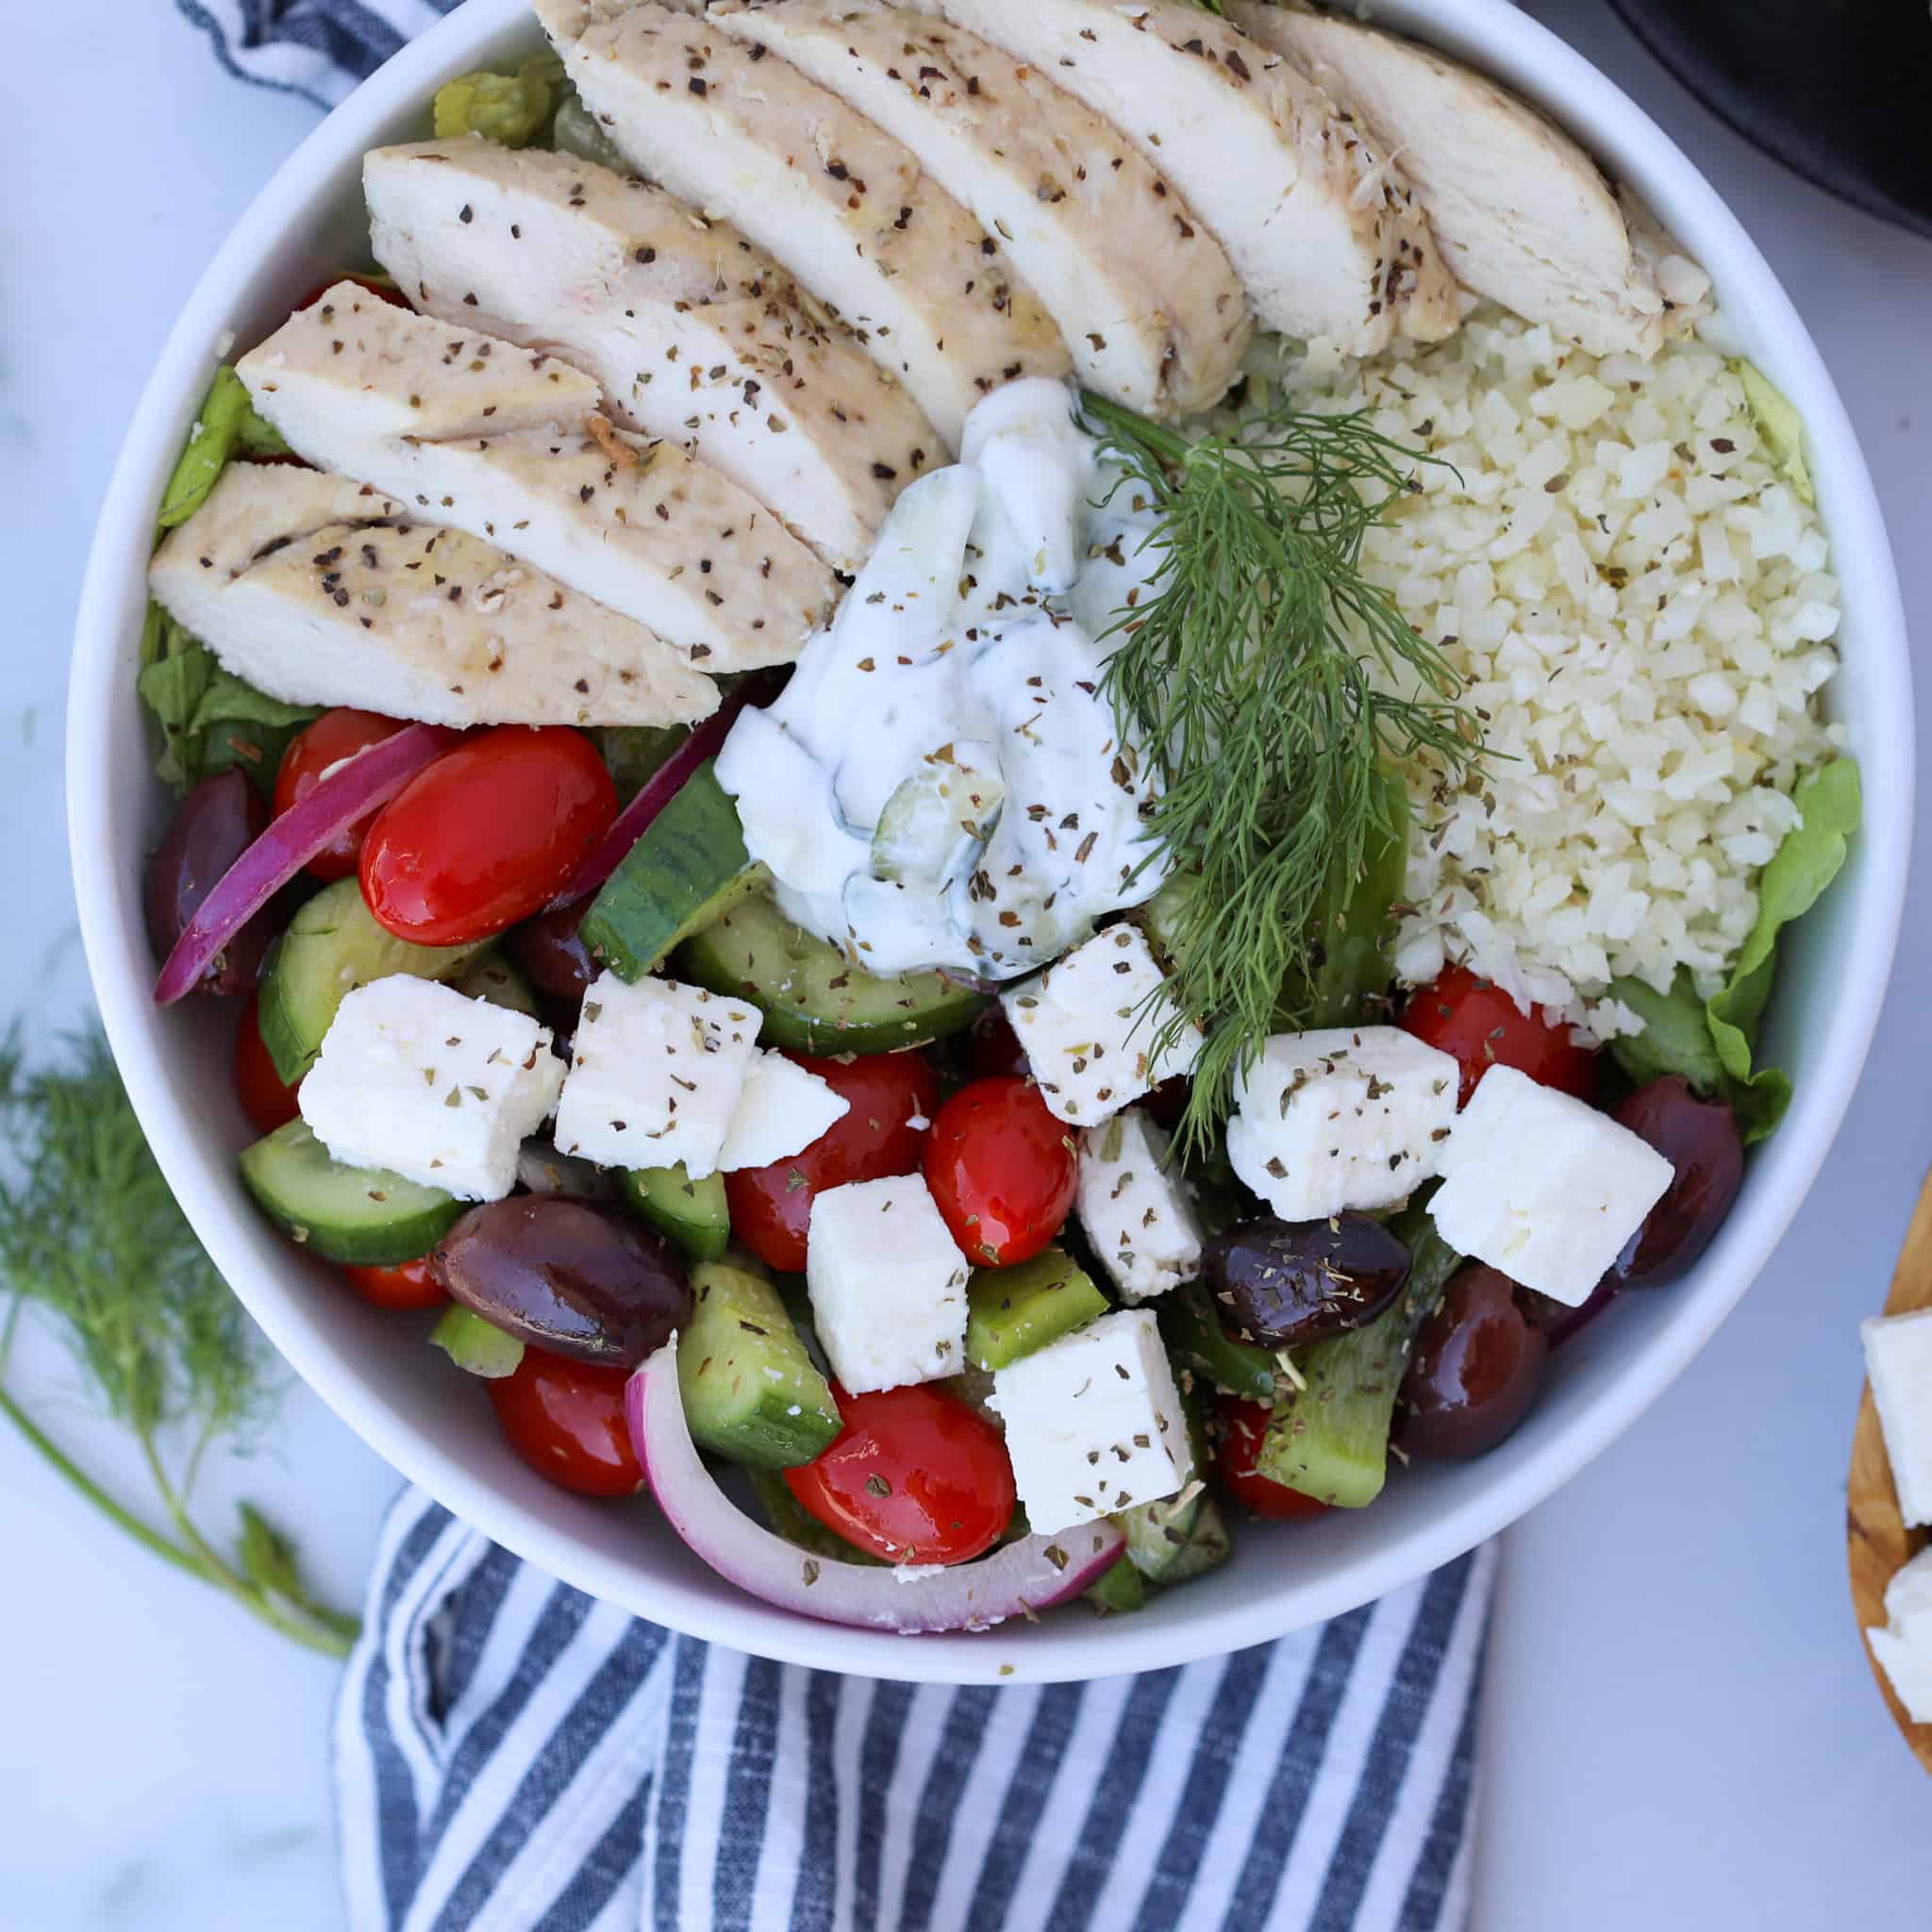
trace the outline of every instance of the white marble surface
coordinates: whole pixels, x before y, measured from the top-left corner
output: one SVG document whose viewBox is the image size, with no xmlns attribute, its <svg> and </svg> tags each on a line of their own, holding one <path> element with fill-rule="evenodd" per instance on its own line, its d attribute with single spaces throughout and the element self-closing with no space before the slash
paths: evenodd
<svg viewBox="0 0 1932 1932">
<path fill-rule="evenodd" d="M 1918 995 L 1932 918 L 1922 863 L 1880 1049 L 1822 1183 L 1765 1278 L 1691 1371 L 1618 1447 L 1509 1536 L 1491 1674 L 1477 1927 L 1483 1932 L 1606 1932 L 1693 1925 L 1770 1932 L 1922 1927 L 1932 1867 L 1931 1799 L 1873 1695 L 1845 1607 L 1840 1536 L 1842 1468 L 1858 1374 L 1852 1319 L 1876 1304 L 1931 1139 L 1932 1024 Z M 0 550 L 11 614 L 0 658 L 0 813 L 11 942 L 0 952 L 0 1012 L 26 1010 L 37 1032 L 86 1009 L 60 833 L 58 749 L 66 641 L 91 523 L 124 422 L 175 308 L 251 192 L 314 121 L 311 108 L 233 83 L 165 0 L 67 0 L 9 18 L 10 71 L 33 77 L 0 118 Z M 0 1927 L 5 1931 L 323 1932 L 342 1923 L 333 1874 L 325 1730 L 334 1674 L 145 1557 L 78 1504 L 9 1436 L 0 1444 Z M 1650 104 L 1739 207 L 1803 308 L 1843 389 L 1879 479 L 1919 628 L 1932 631 L 1931 249 L 1837 207 L 1729 136 L 1652 64 L 1595 0 L 1543 0 L 1536 7 Z M 393 1477 L 298 1387 L 260 1456 L 210 1473 L 209 1516 L 245 1493 L 301 1532 L 317 1579 L 341 1601 L 354 1601 Z M 92 1465 L 133 1488 L 119 1441 L 79 1404 L 59 1356 L 28 1338 L 13 1377 Z"/>
</svg>

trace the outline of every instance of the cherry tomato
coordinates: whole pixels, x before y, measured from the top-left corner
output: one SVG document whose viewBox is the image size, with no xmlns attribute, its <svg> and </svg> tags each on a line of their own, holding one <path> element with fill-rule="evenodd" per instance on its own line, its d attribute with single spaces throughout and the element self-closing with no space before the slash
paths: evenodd
<svg viewBox="0 0 1932 1932">
<path fill-rule="evenodd" d="M 340 282 L 348 281 L 391 306 L 410 309 L 412 306 L 398 287 L 390 282 L 361 274 L 344 274 L 319 284 L 295 306 L 296 312 L 308 309 L 322 300 L 325 295 Z"/>
<path fill-rule="evenodd" d="M 283 756 L 275 781 L 274 809 L 278 817 L 312 790 L 334 766 L 404 728 L 403 723 L 373 712 L 338 707 L 324 713 L 291 741 Z M 306 870 L 318 878 L 332 880 L 354 874 L 364 838 L 377 814 L 375 809 L 338 835 L 308 862 Z"/>
<path fill-rule="evenodd" d="M 410 779 L 379 812 L 363 843 L 359 870 L 363 896 L 376 921 L 396 938 L 439 946 L 478 941 L 533 914 L 565 885 L 617 815 L 616 792 L 608 772 L 590 740 L 570 727 L 501 726 L 477 733 L 442 755 Z"/>
<path fill-rule="evenodd" d="M 519 1367 L 508 1376 L 491 1380 L 487 1387 L 498 1419 L 510 1444 L 530 1467 L 566 1490 L 593 1496 L 622 1496 L 635 1493 L 644 1482 L 623 1411 L 626 1371 L 569 1359 L 526 1343 Z"/>
<path fill-rule="evenodd" d="M 1049 1245 L 1073 1208 L 1078 1172 L 1077 1145 L 1070 1129 L 1052 1116 L 1034 1083 L 1012 1075 L 973 1082 L 952 1096 L 937 1115 L 924 1162 L 927 1185 L 956 1241 L 975 1264 L 1005 1267 L 1028 1259 Z"/>
<path fill-rule="evenodd" d="M 391 1266 L 345 1266 L 342 1272 L 356 1292 L 373 1305 L 390 1309 L 410 1309 L 441 1307 L 448 1297 L 430 1269 L 430 1257 L 426 1256 Z"/>
<path fill-rule="evenodd" d="M 1542 1084 L 1593 1103 L 1598 1073 L 1596 1052 L 1574 1044 L 1565 1024 L 1548 1023 L 1538 1008 L 1524 1014 L 1507 992 L 1459 965 L 1450 965 L 1433 982 L 1413 993 L 1401 1018 L 1401 1025 L 1426 1043 L 1453 1056 L 1462 1068 L 1458 1106 L 1465 1105 L 1491 1064 L 1507 1065 Z"/>
<path fill-rule="evenodd" d="M 1222 1438 L 1218 1453 L 1218 1472 L 1222 1484 L 1232 1496 L 1256 1515 L 1277 1520 L 1298 1520 L 1325 1513 L 1330 1506 L 1280 1484 L 1261 1473 L 1256 1465 L 1271 1417 L 1266 1405 L 1225 1395 L 1221 1400 Z"/>
<path fill-rule="evenodd" d="M 918 1054 L 910 1051 L 841 1060 L 790 1055 L 796 1064 L 824 1079 L 849 1105 L 847 1113 L 798 1155 L 767 1166 L 726 1174 L 725 1190 L 734 1237 L 768 1266 L 786 1274 L 805 1269 L 811 1205 L 818 1191 L 850 1183 L 919 1172 L 927 1128 L 939 1106 L 935 1073 Z"/>
<path fill-rule="evenodd" d="M 1017 1496 L 1011 1469 L 999 1430 L 964 1404 L 926 1384 L 854 1396 L 833 1390 L 845 1428 L 812 1463 L 784 1471 L 785 1480 L 799 1503 L 824 1524 L 854 1544 L 896 1563 L 958 1563 L 978 1556 L 997 1542 L 1011 1517 Z"/>
<path fill-rule="evenodd" d="M 233 1073 L 238 1098 L 249 1121 L 264 1135 L 298 1117 L 297 1086 L 284 1085 L 261 1039 L 258 1023 L 258 1000 L 251 992 L 243 1007 L 235 1041 Z"/>
</svg>

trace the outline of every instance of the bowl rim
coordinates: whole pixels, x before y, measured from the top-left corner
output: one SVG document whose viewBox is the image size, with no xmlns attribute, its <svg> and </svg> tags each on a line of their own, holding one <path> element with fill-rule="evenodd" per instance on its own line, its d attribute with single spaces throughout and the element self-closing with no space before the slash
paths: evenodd
<svg viewBox="0 0 1932 1932">
<path fill-rule="evenodd" d="M 1362 1605 L 1463 1554 L 1543 1500 L 1619 1435 L 1681 1372 L 1751 1284 L 1791 1221 L 1835 1137 L 1872 1041 L 1902 917 L 1910 841 L 1914 718 L 1902 601 L 1877 500 L 1850 423 L 1814 343 L 1769 266 L 1721 197 L 1655 123 L 1577 53 L 1503 0 L 1410 0 L 1391 9 L 1434 42 L 1541 102 L 1623 167 L 1646 198 L 1674 202 L 1704 261 L 1722 256 L 1726 300 L 1746 302 L 1782 348 L 1781 377 L 1799 403 L 1827 496 L 1834 567 L 1857 594 L 1860 677 L 1874 691 L 1856 745 L 1872 804 L 1857 850 L 1855 905 L 1823 1043 L 1779 1134 L 1757 1158 L 1773 1174 L 1740 1202 L 1723 1245 L 1674 1290 L 1672 1309 L 1631 1357 L 1532 1452 L 1510 1457 L 1445 1511 L 1381 1550 L 1350 1556 L 1247 1602 L 1158 1623 L 1111 1619 L 1103 1643 L 1079 1621 L 1024 1630 L 1013 1644 L 989 1635 L 922 1638 L 917 1643 L 803 1619 L 734 1591 L 729 1601 L 675 1578 L 646 1578 L 511 1498 L 379 1398 L 285 1283 L 253 1264 L 234 1191 L 218 1185 L 189 1098 L 175 1091 L 162 1060 L 160 1018 L 136 963 L 147 958 L 132 896 L 99 855 L 123 855 L 132 841 L 109 782 L 113 710 L 130 704 L 129 566 L 145 557 L 158 491 L 249 269 L 274 247 L 329 175 L 374 143 L 381 125 L 528 17 L 526 0 L 471 0 L 404 48 L 313 130 L 258 193 L 202 276 L 170 335 L 133 415 L 103 504 L 83 580 L 69 687 L 67 798 L 71 858 L 82 937 L 107 1036 L 163 1173 L 206 1247 L 275 1346 L 343 1422 L 393 1467 L 491 1539 L 570 1584 L 679 1630 L 791 1663 L 924 1682 L 1057 1682 L 1173 1665 L 1261 1642 Z"/>
</svg>

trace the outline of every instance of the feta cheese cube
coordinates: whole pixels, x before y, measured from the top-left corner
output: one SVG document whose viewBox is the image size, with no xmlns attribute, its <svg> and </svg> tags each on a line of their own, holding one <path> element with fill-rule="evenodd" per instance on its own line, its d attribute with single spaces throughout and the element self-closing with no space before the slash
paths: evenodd
<svg viewBox="0 0 1932 1932">
<path fill-rule="evenodd" d="M 1441 1150 L 1442 1185 L 1429 1204 L 1441 1237 L 1455 1249 L 1487 1263 L 1528 1288 L 1574 1307 L 1585 1302 L 1673 1180 L 1672 1163 L 1632 1132 L 1575 1098 L 1541 1085 L 1513 1068 L 1496 1065 L 1486 1073 Z"/>
<path fill-rule="evenodd" d="M 1396 1205 L 1435 1174 L 1456 1113 L 1460 1071 L 1454 1059 L 1396 1026 L 1365 1026 L 1274 1035 L 1235 1082 L 1236 1110 L 1225 1130 L 1228 1158 L 1239 1177 L 1283 1219 L 1294 1222 L 1322 1220 L 1346 1209 L 1370 1209 Z"/>
<path fill-rule="evenodd" d="M 515 1185 L 518 1148 L 555 1108 L 565 1069 L 550 1049 L 551 1031 L 534 1019 L 425 979 L 399 974 L 368 983 L 344 996 L 298 1093 L 301 1116 L 334 1158 L 351 1166 L 383 1168 L 464 1199 L 493 1200 L 508 1195 Z"/>
<path fill-rule="evenodd" d="M 1895 1692 L 1914 1724 L 1932 1724 L 1932 1546 L 1923 1550 L 1895 1573 L 1886 1591 L 1884 1606 L 1889 1624 L 1866 1632 L 1873 1655 L 1884 1670 Z"/>
<path fill-rule="evenodd" d="M 1163 1167 L 1169 1138 L 1137 1107 L 1085 1133 L 1079 1159 L 1076 1203 L 1079 1219 L 1098 1258 L 1127 1302 L 1140 1302 L 1159 1294 L 1199 1274 L 1203 1234 L 1179 1172 Z"/>
<path fill-rule="evenodd" d="M 722 1172 L 766 1166 L 802 1152 L 849 1111 L 850 1102 L 834 1091 L 827 1081 L 776 1052 L 760 1049 L 746 1079 L 717 1162 Z"/>
<path fill-rule="evenodd" d="M 750 1002 L 655 977 L 629 983 L 606 971 L 587 990 L 558 1114 L 556 1141 L 559 1152 L 625 1168 L 663 1167 L 682 1162 L 693 1181 L 714 1173 L 754 1061 L 762 1015 Z"/>
<path fill-rule="evenodd" d="M 1878 1413 L 1903 1518 L 1907 1524 L 1932 1524 L 1932 1308 L 1912 1313 L 1869 1319 L 1859 1324 L 1869 1381 Z"/>
<path fill-rule="evenodd" d="M 1050 1534 L 1179 1491 L 1191 1474 L 1191 1456 L 1178 1390 L 1151 1309 L 1130 1309 L 1106 1315 L 995 1372 L 990 1405 L 1003 1420 L 1018 1491 L 1033 1530 Z"/>
<path fill-rule="evenodd" d="M 1025 1051 L 1049 1111 L 1064 1123 L 1087 1125 L 1103 1123 L 1170 1076 L 1191 1071 L 1201 1044 L 1199 1030 L 1190 1024 L 1185 1036 L 1164 1054 L 1151 1052 L 1157 1039 L 1176 1010 L 1165 990 L 1165 976 L 1138 927 L 1124 923 L 1105 930 L 1066 955 L 1039 977 L 1001 996 L 1006 1014 Z"/>
<path fill-rule="evenodd" d="M 816 1327 L 838 1380 L 852 1393 L 882 1391 L 956 1374 L 963 1365 L 969 1270 L 922 1177 L 914 1174 L 848 1184 L 820 1191 L 811 1203 L 806 1276 Z"/>
</svg>

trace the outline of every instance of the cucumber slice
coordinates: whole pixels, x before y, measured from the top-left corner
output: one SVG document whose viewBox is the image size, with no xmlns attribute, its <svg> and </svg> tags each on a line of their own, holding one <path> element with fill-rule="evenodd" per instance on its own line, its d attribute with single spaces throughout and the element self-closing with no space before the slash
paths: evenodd
<svg viewBox="0 0 1932 1932">
<path fill-rule="evenodd" d="M 764 897 L 755 897 L 735 908 L 683 944 L 677 958 L 679 975 L 714 992 L 741 996 L 758 1005 L 766 1016 L 759 1043 L 821 1055 L 876 1053 L 925 1043 L 966 1027 L 987 1003 L 984 996 L 951 984 L 931 971 L 882 978 L 854 968 L 834 946 L 792 924 Z"/>
<path fill-rule="evenodd" d="M 768 884 L 769 874 L 748 858 L 736 807 L 717 782 L 714 760 L 705 760 L 651 822 L 598 893 L 578 927 L 585 945 L 625 981 L 634 981 L 652 972 L 676 945 Z"/>
<path fill-rule="evenodd" d="M 456 991 L 541 1021 L 543 1016 L 532 988 L 518 969 L 496 948 L 491 947 L 472 958 L 451 982 Z"/>
<path fill-rule="evenodd" d="M 431 1343 L 442 1349 L 458 1368 L 485 1379 L 502 1379 L 515 1373 L 522 1361 L 525 1344 L 522 1340 L 500 1329 L 466 1307 L 452 1304 L 439 1319 L 429 1337 Z"/>
<path fill-rule="evenodd" d="M 1123 1556 L 1083 1592 L 1083 1597 L 1104 1615 L 1130 1613 L 1143 1608 L 1158 1587 L 1150 1584 L 1128 1556 Z"/>
<path fill-rule="evenodd" d="M 1414 1205 L 1390 1225 L 1411 1248 L 1410 1275 L 1395 1304 L 1365 1327 L 1307 1346 L 1294 1357 L 1306 1388 L 1285 1391 L 1275 1407 L 1256 1465 L 1261 1474 L 1334 1507 L 1361 1507 L 1375 1499 L 1385 1483 L 1388 1441 L 1396 1396 L 1416 1338 L 1463 1258 L 1442 1241 L 1421 1208 Z"/>
<path fill-rule="evenodd" d="M 994 746 L 978 741 L 961 741 L 932 754 L 888 797 L 873 835 L 869 857 L 874 876 L 883 880 L 937 887 L 963 872 L 995 828 L 1006 792 Z"/>
<path fill-rule="evenodd" d="M 1165 1295 L 1158 1319 L 1176 1367 L 1204 1376 L 1217 1388 L 1248 1400 L 1273 1405 L 1280 1383 L 1275 1355 L 1261 1347 L 1229 1338 L 1214 1315 L 1208 1289 L 1202 1283 L 1193 1283 Z"/>
<path fill-rule="evenodd" d="M 1216 1506 L 1199 1483 L 1191 1483 L 1177 1497 L 1139 1505 L 1113 1519 L 1126 1536 L 1126 1557 L 1142 1576 L 1155 1583 L 1173 1586 L 1207 1573 L 1225 1561 L 1231 1551 L 1231 1539 Z"/>
<path fill-rule="evenodd" d="M 446 981 L 456 976 L 479 949 L 478 944 L 441 948 L 419 946 L 393 937 L 376 923 L 362 898 L 358 881 L 353 876 L 331 882 L 302 906 L 269 955 L 261 980 L 258 1014 L 261 1037 L 284 1083 L 294 1085 L 313 1062 L 342 999 L 354 989 L 396 973 Z"/>
<path fill-rule="evenodd" d="M 706 1262 L 691 1271 L 696 1310 L 676 1349 L 680 1389 L 692 1439 L 702 1447 L 756 1468 L 779 1469 L 808 1463 L 827 1447 L 844 1426 L 827 1383 L 812 1363 L 793 1329 L 777 1291 L 759 1275 L 718 1262 Z"/>
<path fill-rule="evenodd" d="M 968 1288 L 967 1359 L 983 1370 L 998 1370 L 1108 1311 L 1108 1302 L 1085 1271 L 1063 1251 L 1051 1246 L 1030 1260 L 1002 1270 L 976 1269 Z"/>
<path fill-rule="evenodd" d="M 336 1162 L 302 1120 L 289 1122 L 242 1152 L 238 1159 L 242 1179 L 260 1207 L 292 1240 L 332 1261 L 354 1265 L 394 1265 L 427 1254 L 465 1209 L 463 1201 L 384 1170 L 351 1167 Z"/>
<path fill-rule="evenodd" d="M 714 1174 L 693 1183 L 681 1163 L 665 1168 L 628 1171 L 622 1174 L 619 1184 L 620 1196 L 636 1214 L 671 1239 L 689 1261 L 714 1262 L 723 1259 L 729 1242 L 730 1224 L 723 1174 Z"/>
</svg>

